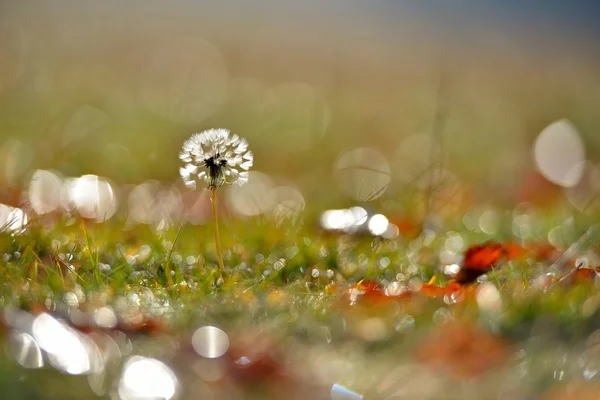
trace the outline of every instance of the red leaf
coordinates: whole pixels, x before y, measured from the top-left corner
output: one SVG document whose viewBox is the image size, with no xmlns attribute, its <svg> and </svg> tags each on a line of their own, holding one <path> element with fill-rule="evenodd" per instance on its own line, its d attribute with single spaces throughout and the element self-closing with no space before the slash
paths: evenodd
<svg viewBox="0 0 600 400">
<path fill-rule="evenodd" d="M 506 250 L 500 243 L 489 242 L 482 245 L 472 245 L 465 253 L 463 265 L 457 273 L 450 277 L 460 284 L 465 284 L 474 282 L 479 276 L 488 272 L 501 258 L 507 254 Z"/>
<path fill-rule="evenodd" d="M 594 268 L 596 269 L 590 268 L 580 268 L 575 271 L 573 275 L 572 280 L 573 284 L 588 284 L 593 283 L 597 275 L 598 271 L 600 267 Z"/>
<path fill-rule="evenodd" d="M 482 245 L 473 245 L 465 252 L 464 268 L 487 271 L 493 267 L 500 259 L 501 257 L 505 255 L 505 249 L 500 243 L 489 242 Z"/>
</svg>

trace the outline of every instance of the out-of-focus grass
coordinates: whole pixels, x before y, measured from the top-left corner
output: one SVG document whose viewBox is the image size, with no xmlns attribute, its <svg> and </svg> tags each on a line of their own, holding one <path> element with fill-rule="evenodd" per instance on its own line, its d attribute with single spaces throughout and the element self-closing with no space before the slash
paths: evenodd
<svg viewBox="0 0 600 400">
<path fill-rule="evenodd" d="M 448 222 L 443 231 L 426 231 L 418 237 L 389 239 L 322 232 L 310 219 L 276 225 L 269 219 L 231 222 L 224 226 L 225 263 L 231 275 L 222 281 L 217 268 L 211 226 L 183 226 L 158 233 L 143 225 L 125 229 L 115 220 L 99 225 L 72 219 L 47 224 L 34 221 L 23 236 L 2 235 L 1 298 L 6 315 L 16 308 L 56 315 L 84 332 L 105 332 L 117 340 L 116 331 L 126 332 L 133 345 L 129 353 L 154 357 L 170 363 L 180 380 L 183 399 L 202 394 L 222 398 L 281 398 L 287 387 L 312 398 L 328 398 L 332 383 L 341 383 L 371 398 L 390 398 L 394 392 L 404 391 L 419 399 L 436 397 L 491 398 L 512 390 L 539 396 L 557 385 L 574 384 L 591 375 L 596 358 L 593 341 L 599 307 L 596 279 L 555 281 L 574 267 L 576 257 L 597 258 L 597 237 L 591 236 L 557 271 L 551 258 L 529 256 L 501 261 L 486 278 L 455 293 L 431 297 L 421 287 L 435 275 L 435 284 L 444 287 L 449 280 L 443 274 L 442 252 L 455 242 L 455 251 L 462 254 L 471 244 L 494 240 L 507 243 L 515 237 L 510 231 L 512 216 L 501 217 L 500 231 L 492 235 L 466 229 L 462 222 Z M 37 372 L 15 367 L 11 358 L 3 357 L 4 382 L 9 398 L 94 398 L 85 377 L 62 375 L 47 367 Z M 231 349 L 221 360 L 224 369 L 216 387 L 191 366 L 203 359 L 190 348 L 190 338 L 196 327 L 216 324 L 229 335 Z M 583 234 L 595 219 L 591 218 L 578 225 L 561 224 L 556 249 L 563 252 Z M 555 212 L 535 219 L 535 232 L 524 248 L 546 242 L 549 230 L 557 226 Z M 117 330 L 92 327 L 95 310 L 108 304 L 118 314 Z M 107 370 L 103 390 L 113 394 L 127 353 Z M 352 294 L 353 286 L 366 279 L 380 283 L 388 295 Z M 262 366 L 245 369 L 234 362 L 244 355 Z M 173 272 L 173 287 L 169 287 L 164 271 L 168 261 Z M 10 318 L 5 316 L 9 326 L 4 332 L 5 341 L 11 336 Z"/>
</svg>

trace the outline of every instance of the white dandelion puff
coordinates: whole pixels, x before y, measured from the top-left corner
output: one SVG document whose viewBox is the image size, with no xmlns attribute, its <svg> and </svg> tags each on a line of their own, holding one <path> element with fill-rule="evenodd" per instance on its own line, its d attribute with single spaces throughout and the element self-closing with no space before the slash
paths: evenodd
<svg viewBox="0 0 600 400">
<path fill-rule="evenodd" d="M 248 180 L 248 170 L 253 164 L 253 154 L 248 149 L 247 141 L 226 129 L 210 129 L 199 133 L 195 133 L 183 143 L 183 147 L 179 157 L 185 164 L 180 169 L 180 174 L 186 186 L 192 190 L 196 188 L 197 182 L 204 181 L 211 189 L 227 184 L 233 184 L 244 185 Z"/>
</svg>

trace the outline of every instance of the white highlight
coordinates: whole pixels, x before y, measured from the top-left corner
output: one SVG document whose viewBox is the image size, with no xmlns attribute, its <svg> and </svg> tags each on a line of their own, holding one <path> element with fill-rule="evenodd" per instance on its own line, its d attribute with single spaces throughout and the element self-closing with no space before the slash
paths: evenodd
<svg viewBox="0 0 600 400">
<path fill-rule="evenodd" d="M 82 217 L 94 220 L 98 222 L 103 222 L 111 218 L 117 210 L 118 204 L 116 195 L 110 183 L 106 180 L 95 175 L 84 175 L 79 178 L 66 180 L 65 186 L 68 204 L 74 208 Z"/>
<path fill-rule="evenodd" d="M 24 332 L 14 331 L 9 338 L 9 346 L 7 346 L 8 352 L 12 354 L 20 365 L 26 368 L 34 369 L 43 367 L 44 363 L 42 353 L 38 345 L 32 336 Z"/>
<path fill-rule="evenodd" d="M 195 331 L 192 338 L 192 345 L 195 351 L 200 355 L 207 358 L 217 358 L 222 356 L 229 348 L 229 339 L 226 333 L 222 330 L 213 326 L 204 326 Z"/>
<path fill-rule="evenodd" d="M 249 172 L 248 181 L 244 186 L 232 186 L 227 189 L 227 201 L 231 208 L 238 214 L 244 216 L 255 216 L 260 215 L 269 211 L 274 207 L 276 201 L 273 182 L 269 176 L 263 173 L 257 171 Z"/>
<path fill-rule="evenodd" d="M 61 204 L 62 179 L 51 171 L 41 170 L 37 170 L 33 175 L 30 182 L 28 194 L 31 206 L 37 214 L 45 214 L 57 210 Z"/>
<path fill-rule="evenodd" d="M 486 312 L 500 312 L 502 307 L 502 299 L 500 294 L 496 286 L 490 283 L 487 283 L 480 285 L 477 291 L 476 298 L 477 303 L 481 311 Z"/>
<path fill-rule="evenodd" d="M 575 127 L 566 119 L 563 119 L 553 123 L 544 129 L 537 138 L 534 149 L 534 156 L 537 167 L 540 173 L 551 182 L 557 185 L 565 187 L 571 187 L 576 185 L 582 177 L 584 170 L 585 152 L 583 143 L 579 133 Z"/>
<path fill-rule="evenodd" d="M 69 374 L 76 375 L 86 374 L 92 372 L 97 372 L 103 369 L 103 364 L 102 357 L 96 345 L 89 339 L 46 313 L 41 313 L 34 321 L 32 325 L 32 334 L 41 349 L 47 352 L 50 363 L 57 369 Z"/>
<path fill-rule="evenodd" d="M 178 381 L 174 373 L 167 365 L 160 361 L 155 359 L 138 356 L 133 356 L 126 363 L 119 383 L 118 392 L 120 400 L 139 400 L 160 399 L 169 400 L 175 398 L 178 388 Z"/>
<path fill-rule="evenodd" d="M 376 214 L 371 217 L 368 223 L 368 228 L 371 233 L 376 236 L 381 235 L 387 231 L 389 223 L 388 219 L 384 215 L 380 214 Z"/>
<path fill-rule="evenodd" d="M 135 187 L 130 193 L 128 199 L 129 211 L 129 215 L 136 223 L 161 225 L 166 227 L 171 225 L 180 218 L 182 210 L 182 199 L 179 190 L 174 186 L 163 186 L 157 181 L 147 181 Z"/>
<path fill-rule="evenodd" d="M 322 213 L 320 220 L 321 225 L 324 229 L 333 230 L 338 230 L 348 232 L 354 232 L 364 225 L 367 220 L 368 214 L 364 208 L 356 206 L 349 209 L 329 210 Z"/>
<path fill-rule="evenodd" d="M 27 224 L 28 220 L 27 216 L 22 209 L 18 208 L 11 207 L 0 203 L 0 232 L 5 231 L 15 234 L 19 234 L 23 232 Z"/>
</svg>

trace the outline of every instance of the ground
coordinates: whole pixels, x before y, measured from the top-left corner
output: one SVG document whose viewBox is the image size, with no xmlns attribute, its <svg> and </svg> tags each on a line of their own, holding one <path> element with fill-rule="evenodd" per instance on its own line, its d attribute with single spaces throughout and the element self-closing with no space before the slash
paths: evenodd
<svg viewBox="0 0 600 400">
<path fill-rule="evenodd" d="M 3 252 L 1 272 L 3 313 L 2 338 L 7 351 L 0 364 L 4 398 L 56 399 L 117 398 L 230 398 L 437 399 L 569 398 L 575 392 L 594 399 L 599 392 L 594 378 L 600 367 L 597 326 L 599 301 L 594 264 L 598 244 L 596 228 L 589 219 L 577 224 L 572 220 L 557 225 L 552 213 L 531 220 L 536 235 L 522 240 L 511 231 L 516 216 L 502 212 L 498 231 L 490 234 L 466 227 L 463 220 L 445 224 L 446 230 L 401 226 L 398 236 L 386 239 L 363 232 L 331 232 L 317 225 L 318 219 L 273 220 L 269 217 L 226 221 L 221 224 L 226 274 L 221 274 L 217 266 L 211 223 L 198 226 L 183 224 L 157 230 L 145 225 L 125 226 L 115 220 L 100 224 L 74 217 L 54 216 L 32 220 L 24 232 L 3 234 L 0 244 Z M 561 235 L 547 235 L 558 226 Z"/>
</svg>

